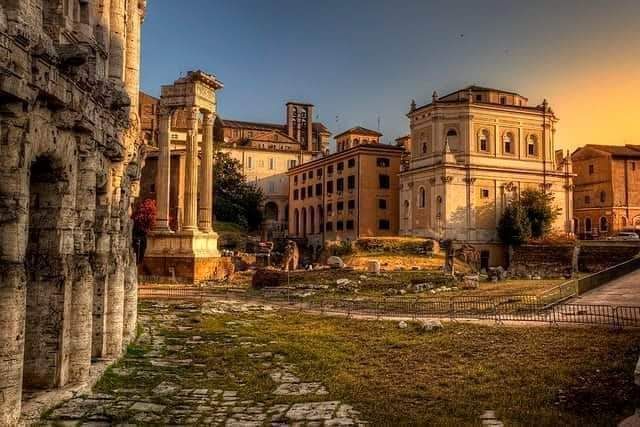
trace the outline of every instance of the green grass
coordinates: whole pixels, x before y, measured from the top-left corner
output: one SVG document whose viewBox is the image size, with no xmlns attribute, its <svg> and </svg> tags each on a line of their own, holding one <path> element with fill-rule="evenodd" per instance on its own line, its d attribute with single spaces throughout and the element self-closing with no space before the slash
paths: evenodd
<svg viewBox="0 0 640 427">
<path fill-rule="evenodd" d="M 485 410 L 495 410 L 499 418 L 508 425 L 608 425 L 633 412 L 637 398 L 632 380 L 633 367 L 640 350 L 640 335 L 636 332 L 538 327 L 518 328 L 447 324 L 445 330 L 433 333 L 421 333 L 415 328 L 400 331 L 395 322 L 360 321 L 303 315 L 280 314 L 265 318 L 253 318 L 249 324 L 236 326 L 234 333 L 252 338 L 254 342 L 271 343 L 259 351 L 270 351 L 285 355 L 287 361 L 296 364 L 299 376 L 306 380 L 322 381 L 331 393 L 326 400 L 337 399 L 353 403 L 373 425 L 478 425 L 478 416 Z M 208 369 L 218 370 L 221 377 L 230 372 L 245 372 L 244 379 L 254 398 L 264 395 L 272 385 L 264 375 L 253 371 L 243 349 L 226 350 L 212 345 L 196 357 L 207 362 Z M 206 317 L 200 332 L 222 336 L 230 332 L 217 317 Z"/>
</svg>

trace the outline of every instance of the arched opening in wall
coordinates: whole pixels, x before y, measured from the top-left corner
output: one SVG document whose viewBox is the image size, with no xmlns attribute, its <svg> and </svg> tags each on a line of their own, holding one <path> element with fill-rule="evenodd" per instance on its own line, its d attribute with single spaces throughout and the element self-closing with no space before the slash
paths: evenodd
<svg viewBox="0 0 640 427">
<path fill-rule="evenodd" d="M 608 231 L 609 226 L 608 225 L 608 219 L 605 217 L 601 217 L 599 223 L 599 228 L 601 233 L 607 233 Z"/>
<path fill-rule="evenodd" d="M 314 207 L 310 207 L 309 210 L 309 223 L 310 234 L 315 234 L 315 211 Z"/>
<path fill-rule="evenodd" d="M 420 187 L 419 192 L 419 207 L 421 208 L 425 208 L 426 206 L 426 192 L 424 187 Z"/>
<path fill-rule="evenodd" d="M 302 208 L 301 213 L 302 234 L 302 237 L 306 237 L 307 233 L 307 215 L 306 208 Z"/>
<path fill-rule="evenodd" d="M 69 187 L 63 169 L 57 166 L 51 158 L 42 156 L 33 161 L 30 172 L 28 241 L 25 258 L 25 269 L 27 274 L 23 384 L 25 390 L 49 389 L 65 385 L 68 375 L 69 323 L 67 318 L 71 294 L 71 277 L 65 257 L 61 249 L 70 247 L 65 240 L 73 235 L 63 228 L 63 221 L 73 216 L 63 208 L 65 191 Z"/>
<path fill-rule="evenodd" d="M 585 229 L 585 233 L 591 233 L 592 231 L 592 223 L 591 218 L 585 218 L 584 223 Z"/>
<path fill-rule="evenodd" d="M 300 233 L 300 222 L 299 213 L 298 209 L 294 209 L 294 226 L 295 234 L 297 237 Z"/>
<path fill-rule="evenodd" d="M 264 209 L 265 215 L 265 220 L 272 221 L 277 221 L 278 219 L 278 207 L 276 203 L 272 202 L 267 202 L 265 205 Z"/>
<path fill-rule="evenodd" d="M 447 131 L 446 136 L 446 141 L 451 149 L 456 151 L 459 147 L 458 146 L 458 141 L 459 139 L 457 130 L 451 128 Z"/>
<path fill-rule="evenodd" d="M 287 222 L 289 221 L 289 206 L 290 205 L 286 204 L 284 210 L 284 221 Z"/>
<path fill-rule="evenodd" d="M 403 211 L 404 218 L 407 219 L 409 218 L 410 210 L 410 202 L 407 200 L 405 200 L 403 206 L 404 206 Z"/>
</svg>

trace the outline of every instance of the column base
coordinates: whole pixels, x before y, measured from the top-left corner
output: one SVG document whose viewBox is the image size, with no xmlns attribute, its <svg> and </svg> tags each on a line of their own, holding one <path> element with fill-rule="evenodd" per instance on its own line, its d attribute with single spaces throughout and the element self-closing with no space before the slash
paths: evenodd
<svg viewBox="0 0 640 427">
<path fill-rule="evenodd" d="M 224 279 L 233 273 L 233 265 L 229 258 L 221 258 L 217 246 L 218 236 L 216 232 L 204 233 L 197 230 L 188 230 L 175 233 L 162 233 L 154 232 L 149 235 L 145 254 L 142 265 L 142 274 L 148 276 L 155 276 L 164 280 L 197 283 L 203 281 Z"/>
</svg>

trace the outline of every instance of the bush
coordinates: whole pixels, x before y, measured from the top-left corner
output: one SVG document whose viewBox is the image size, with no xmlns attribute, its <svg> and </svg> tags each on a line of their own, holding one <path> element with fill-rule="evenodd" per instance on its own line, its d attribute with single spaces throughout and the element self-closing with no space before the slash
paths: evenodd
<svg viewBox="0 0 640 427">
<path fill-rule="evenodd" d="M 353 247 L 351 243 L 347 241 L 342 241 L 340 242 L 329 246 L 329 253 L 333 256 L 339 256 L 339 257 L 353 254 Z"/>
<path fill-rule="evenodd" d="M 138 205 L 133 214 L 132 217 L 134 224 L 134 233 L 136 234 L 147 235 L 151 230 L 155 224 L 157 213 L 157 208 L 155 200 L 147 199 Z"/>
</svg>

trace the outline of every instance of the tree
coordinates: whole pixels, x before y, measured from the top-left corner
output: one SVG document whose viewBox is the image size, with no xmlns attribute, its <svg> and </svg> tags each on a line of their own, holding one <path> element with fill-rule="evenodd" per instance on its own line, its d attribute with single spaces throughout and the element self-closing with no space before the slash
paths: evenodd
<svg viewBox="0 0 640 427">
<path fill-rule="evenodd" d="M 520 201 L 514 201 L 506 207 L 498 226 L 498 233 L 500 238 L 505 244 L 510 245 L 517 246 L 527 242 L 531 236 L 531 225 L 527 216 L 526 210 L 522 205 Z"/>
<path fill-rule="evenodd" d="M 217 220 L 235 223 L 252 230 L 258 229 L 263 219 L 261 207 L 263 200 L 263 193 L 257 185 L 247 182 L 246 177 L 242 174 L 240 162 L 230 157 L 227 153 L 217 152 L 215 165 L 215 214 Z"/>
<path fill-rule="evenodd" d="M 520 202 L 526 211 L 526 215 L 531 225 L 531 236 L 537 239 L 545 237 L 551 231 L 552 225 L 555 220 L 560 214 L 561 210 L 553 206 L 554 195 L 542 190 L 537 190 L 527 189 L 522 192 Z"/>
<path fill-rule="evenodd" d="M 505 244 L 518 246 L 531 238 L 539 239 L 545 237 L 551 230 L 554 221 L 560 213 L 560 208 L 553 208 L 553 195 L 542 191 L 527 189 L 522 192 L 520 199 L 512 202 L 508 205 L 503 214 L 498 227 L 498 233 L 501 239 Z"/>
</svg>

